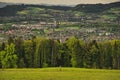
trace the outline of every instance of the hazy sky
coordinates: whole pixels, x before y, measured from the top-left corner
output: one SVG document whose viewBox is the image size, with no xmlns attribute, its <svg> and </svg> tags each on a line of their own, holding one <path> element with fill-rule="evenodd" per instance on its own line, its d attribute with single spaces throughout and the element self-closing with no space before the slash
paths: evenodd
<svg viewBox="0 0 120 80">
<path fill-rule="evenodd" d="M 0 2 L 9 2 L 20 3 L 24 3 L 37 4 L 56 4 L 54 5 L 61 4 L 71 5 L 80 4 L 85 4 L 89 3 L 87 4 L 91 3 L 89 4 L 102 3 L 108 3 L 113 2 L 120 1 L 120 0 L 0 0 Z"/>
</svg>

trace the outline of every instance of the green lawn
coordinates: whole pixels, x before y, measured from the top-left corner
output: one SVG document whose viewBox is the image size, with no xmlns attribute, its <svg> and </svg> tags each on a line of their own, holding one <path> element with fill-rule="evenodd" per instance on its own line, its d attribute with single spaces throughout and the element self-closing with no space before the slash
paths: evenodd
<svg viewBox="0 0 120 80">
<path fill-rule="evenodd" d="M 105 70 L 93 69 L 89 69 L 73 68 L 61 68 L 61 71 L 60 68 L 42 68 L 40 69 L 7 69 L 1 70 L 0 68 L 0 80 L 120 80 L 120 70 Z"/>
</svg>

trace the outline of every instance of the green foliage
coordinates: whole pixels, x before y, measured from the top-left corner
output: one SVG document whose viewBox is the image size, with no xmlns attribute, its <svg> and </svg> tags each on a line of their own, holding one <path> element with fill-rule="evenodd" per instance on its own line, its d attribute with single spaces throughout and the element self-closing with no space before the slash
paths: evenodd
<svg viewBox="0 0 120 80">
<path fill-rule="evenodd" d="M 48 64 L 47 63 L 43 63 L 43 68 L 49 67 L 48 66 Z"/>
<path fill-rule="evenodd" d="M 70 67 L 71 65 L 71 56 L 70 51 L 67 46 L 66 43 L 61 44 L 63 43 L 59 43 L 59 48 L 57 56 L 57 65 L 59 66 L 66 67 Z"/>
<path fill-rule="evenodd" d="M 25 67 L 24 63 L 25 65 L 25 62 L 24 55 L 25 57 L 24 52 L 23 40 L 20 36 L 19 38 L 15 39 L 15 53 L 17 54 L 18 58 L 18 59 L 17 63 L 18 67 Z M 23 62 L 22 63 L 22 61 L 23 61 Z M 23 65 L 22 66 L 22 64 L 23 64 Z"/>
<path fill-rule="evenodd" d="M 60 43 L 59 41 L 46 38 L 42 38 L 36 37 L 38 38 L 34 38 L 31 40 L 23 40 L 20 38 L 14 40 L 13 38 L 13 41 L 10 40 L 9 43 L 6 43 L 1 44 L 0 57 L 0 66 L 2 65 L 3 68 L 12 68 L 16 67 L 23 68 L 37 68 L 62 66 L 63 67 L 77 67 L 90 68 L 115 69 L 120 69 L 120 40 L 116 40 L 108 41 L 98 42 L 94 40 L 89 42 L 84 42 L 74 37 L 69 38 L 65 43 Z M 14 44 L 12 43 L 14 41 Z M 4 45 L 6 44 L 6 46 Z M 18 54 L 15 54 L 16 53 Z"/>
<path fill-rule="evenodd" d="M 74 37 L 71 37 L 68 41 L 67 43 L 68 47 L 69 48 L 71 52 L 71 58 L 72 56 L 71 61 L 73 67 L 83 67 L 83 61 L 84 55 L 84 51 L 80 44 L 79 40 Z"/>
<path fill-rule="evenodd" d="M 24 45 L 22 46 L 24 46 L 24 50 L 25 56 L 26 67 L 30 67 L 28 68 L 33 67 L 33 57 L 34 53 L 33 55 L 34 51 L 33 48 L 33 44 L 31 40 L 27 40 L 29 41 L 24 41 Z"/>
<path fill-rule="evenodd" d="M 71 59 L 71 63 L 73 67 L 76 67 L 77 66 L 76 55 L 75 48 L 77 40 L 75 37 L 71 37 L 67 42 L 67 45 L 71 53 L 72 58 Z"/>
<path fill-rule="evenodd" d="M 57 44 L 55 41 L 47 39 L 41 38 L 37 38 L 35 39 L 36 45 L 36 50 L 34 56 L 34 66 L 37 67 L 44 67 L 44 63 L 47 64 L 49 64 L 49 66 L 55 66 L 56 65 L 56 61 L 57 53 L 56 55 L 57 49 L 56 51 L 57 47 L 56 43 Z"/>
<path fill-rule="evenodd" d="M 12 23 L 6 23 L 3 28 L 5 31 L 10 30 L 12 27 Z"/>
<path fill-rule="evenodd" d="M 17 66 L 16 62 L 17 64 L 17 55 L 15 53 L 15 45 L 11 43 L 11 44 L 6 46 L 5 49 L 6 50 L 1 51 L 0 54 L 0 59 L 2 64 L 2 68 L 16 68 Z"/>
</svg>

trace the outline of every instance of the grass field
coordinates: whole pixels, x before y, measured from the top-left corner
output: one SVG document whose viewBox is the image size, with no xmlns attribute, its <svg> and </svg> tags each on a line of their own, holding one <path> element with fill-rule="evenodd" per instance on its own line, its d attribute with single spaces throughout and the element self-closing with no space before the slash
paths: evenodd
<svg viewBox="0 0 120 80">
<path fill-rule="evenodd" d="M 1 70 L 0 68 L 0 80 L 120 80 L 120 70 L 105 70 L 93 69 L 89 69 L 73 68 L 41 68 L 39 69 L 7 69 Z"/>
</svg>

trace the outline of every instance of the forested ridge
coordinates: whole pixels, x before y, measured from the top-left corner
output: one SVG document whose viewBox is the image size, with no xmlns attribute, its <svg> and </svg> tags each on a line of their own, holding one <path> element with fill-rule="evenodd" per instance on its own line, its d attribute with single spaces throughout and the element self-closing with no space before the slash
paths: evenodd
<svg viewBox="0 0 120 80">
<path fill-rule="evenodd" d="M 54 6 L 40 5 L 34 5 L 30 4 L 32 5 L 28 4 L 30 5 L 25 4 L 21 4 L 19 5 L 8 5 L 2 8 L 0 8 L 0 16 L 16 16 L 18 11 L 24 10 L 28 7 L 35 7 L 48 9 L 61 10 L 69 10 L 73 7 L 65 6 Z"/>
<path fill-rule="evenodd" d="M 14 5 L 8 5 L 2 8 L 0 8 L 0 16 L 14 16 L 18 15 L 16 13 L 19 11 L 24 10 L 28 7 L 35 7 L 49 9 L 57 10 L 70 11 L 68 10 L 73 11 L 78 11 L 88 13 L 102 13 L 104 11 L 108 10 L 112 8 L 119 8 L 120 6 L 120 2 L 113 2 L 115 3 L 103 4 L 79 4 L 73 7 L 74 6 L 61 6 L 57 5 L 59 6 L 53 5 L 39 5 L 35 4 L 37 5 L 31 4 L 18 4 L 20 5 L 16 4 L 18 5 L 12 4 Z"/>
<path fill-rule="evenodd" d="M 114 2 L 116 3 L 104 4 L 79 4 L 72 8 L 74 9 L 71 10 L 75 11 L 73 10 L 78 11 L 82 11 L 88 13 L 100 13 L 104 11 L 108 10 L 112 8 L 117 8 L 118 7 L 119 9 L 120 5 L 120 2 Z"/>
<path fill-rule="evenodd" d="M 72 37 L 67 40 L 63 43 L 57 40 L 53 40 L 48 38 L 38 37 L 34 37 L 30 40 L 23 40 L 21 37 L 17 38 L 13 39 L 15 38 L 10 37 L 7 42 L 0 43 L 0 67 L 3 68 L 34 68 L 53 67 L 60 67 L 58 66 L 67 67 L 74 67 L 87 68 L 91 68 L 110 69 L 120 69 L 120 40 L 116 40 L 108 41 L 98 42 L 94 40 L 93 41 L 85 42 L 81 40 L 74 37 Z"/>
</svg>

